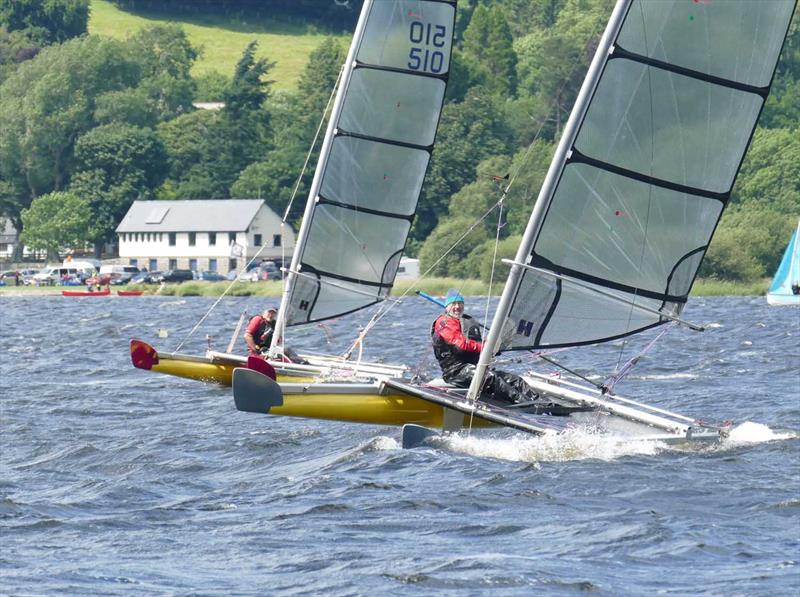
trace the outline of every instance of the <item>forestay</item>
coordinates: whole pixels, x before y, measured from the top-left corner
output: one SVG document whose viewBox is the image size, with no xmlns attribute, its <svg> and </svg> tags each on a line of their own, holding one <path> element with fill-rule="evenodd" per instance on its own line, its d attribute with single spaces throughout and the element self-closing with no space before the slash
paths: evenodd
<svg viewBox="0 0 800 597">
<path fill-rule="evenodd" d="M 287 326 L 322 320 L 352 312 L 383 300 L 391 290 L 414 215 L 429 161 L 444 97 L 449 68 L 456 0 L 404 0 L 371 2 L 367 0 L 355 35 L 315 177 L 289 280 L 286 320 Z"/>
<path fill-rule="evenodd" d="M 795 0 L 702 2 L 636 0 L 616 9 L 623 17 L 605 33 L 611 40 L 607 54 L 594 59 L 600 72 L 572 129 L 563 161 L 550 167 L 556 183 L 550 194 L 540 197 L 529 227 L 527 248 L 516 259 L 536 269 L 525 267 L 513 297 L 498 348 L 502 350 L 589 344 L 621 337 L 667 322 L 661 313 L 675 318 L 680 314 L 731 190 L 767 94 L 795 4 Z"/>
</svg>

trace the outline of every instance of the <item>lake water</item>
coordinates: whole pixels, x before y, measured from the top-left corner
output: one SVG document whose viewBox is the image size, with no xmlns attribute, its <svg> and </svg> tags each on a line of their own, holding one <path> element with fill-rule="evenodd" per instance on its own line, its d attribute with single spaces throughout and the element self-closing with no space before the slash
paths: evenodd
<svg viewBox="0 0 800 597">
<path fill-rule="evenodd" d="M 237 413 L 229 390 L 133 369 L 128 356 L 128 339 L 141 337 L 164 351 L 174 350 L 215 301 L 207 298 L 0 298 L 0 388 L 0 594 L 476 595 L 589 594 L 598 595 L 796 595 L 800 590 L 800 308 L 767 307 L 764 297 L 694 299 L 683 317 L 710 327 L 702 334 L 672 328 L 616 389 L 621 394 L 711 421 L 733 419 L 732 437 L 718 446 L 692 449 L 633 443 L 615 444 L 581 433 L 547 440 L 499 430 L 455 437 L 434 448 L 401 450 L 398 429 Z M 427 334 L 436 309 L 416 298 L 399 306 L 367 337 L 366 354 L 404 362 L 423 372 L 435 372 Z M 186 343 L 182 352 L 201 353 L 209 341 L 223 351 L 241 311 L 256 312 L 274 301 L 252 298 L 224 299 Z M 581 372 L 610 371 L 647 341 L 643 339 L 553 355 Z M 360 315 L 289 336 L 295 347 L 342 351 L 366 318 Z M 513 354 L 511 368 L 533 368 L 529 359 Z M 484 312 L 478 297 L 467 304 L 477 316 Z"/>
</svg>

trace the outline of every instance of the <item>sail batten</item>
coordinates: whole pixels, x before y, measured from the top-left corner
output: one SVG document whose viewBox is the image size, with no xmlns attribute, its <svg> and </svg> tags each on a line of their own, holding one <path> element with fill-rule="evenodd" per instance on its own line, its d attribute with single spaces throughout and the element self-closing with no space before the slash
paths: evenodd
<svg viewBox="0 0 800 597">
<path fill-rule="evenodd" d="M 357 26 L 312 185 L 281 308 L 286 325 L 300 325 L 347 314 L 385 300 L 391 290 L 414 217 L 420 192 L 429 164 L 448 80 L 455 14 L 455 0 L 395 0 L 391 2 L 366 0 Z"/>
<path fill-rule="evenodd" d="M 766 97 L 769 92 L 769 86 L 757 86 L 745 84 L 734 80 L 716 76 L 690 69 L 625 50 L 622 46 L 617 45 L 614 49 L 614 53 L 610 59 L 620 58 L 624 58 L 666 71 L 692 78 L 697 79 L 701 81 Z"/>
</svg>

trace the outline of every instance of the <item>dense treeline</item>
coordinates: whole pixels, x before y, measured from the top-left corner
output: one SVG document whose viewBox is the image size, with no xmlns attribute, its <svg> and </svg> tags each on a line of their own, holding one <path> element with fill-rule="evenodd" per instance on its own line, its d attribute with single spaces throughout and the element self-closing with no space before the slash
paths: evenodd
<svg viewBox="0 0 800 597">
<path fill-rule="evenodd" d="M 192 78 L 191 69 L 199 54 L 179 26 L 152 26 L 123 41 L 86 36 L 87 0 L 0 0 L 0 214 L 11 218 L 29 245 L 51 250 L 81 241 L 103 242 L 113 238 L 116 225 L 134 199 L 261 197 L 279 214 L 286 209 L 346 52 L 334 38 L 326 39 L 311 56 L 295 93 L 272 92 L 269 60 L 255 58 L 255 46 L 247 47 L 233 73 L 213 80 Z M 435 274 L 489 279 L 497 241 L 497 257 L 512 257 L 551 157 L 611 9 L 614 0 L 460 0 L 450 82 L 433 156 L 407 250 Z M 703 274 L 740 280 L 771 274 L 800 212 L 800 103 L 800 51 L 795 20 L 766 106 L 730 203 L 703 266 Z M 119 6 L 133 11 L 241 12 L 251 18 L 282 16 L 326 24 L 330 29 L 354 23 L 360 1 L 284 0 L 273 2 L 116 0 Z M 191 101 L 213 97 L 226 103 L 220 111 L 194 110 Z M 500 223 L 495 206 L 509 177 L 514 177 Z M 300 198 L 310 182 L 310 170 L 299 181 Z M 302 199 L 293 206 L 294 218 L 302 212 Z"/>
<path fill-rule="evenodd" d="M 238 16 L 247 21 L 262 21 L 267 22 L 272 19 L 279 19 L 320 25 L 331 30 L 353 30 L 361 8 L 362 0 L 181 0 L 112 0 L 120 9 L 175 16 L 214 15 Z"/>
</svg>

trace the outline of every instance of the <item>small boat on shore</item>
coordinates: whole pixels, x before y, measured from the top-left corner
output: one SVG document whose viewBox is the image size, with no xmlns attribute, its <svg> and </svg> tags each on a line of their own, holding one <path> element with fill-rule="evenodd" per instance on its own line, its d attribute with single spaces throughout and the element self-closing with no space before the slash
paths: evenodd
<svg viewBox="0 0 800 597">
<path fill-rule="evenodd" d="M 62 296 L 67 297 L 91 297 L 106 296 L 110 295 L 110 291 L 107 287 L 106 289 L 97 291 L 74 291 L 62 290 Z"/>
<path fill-rule="evenodd" d="M 118 290 L 117 293 L 118 296 L 140 296 L 145 292 L 142 290 Z"/>
</svg>

